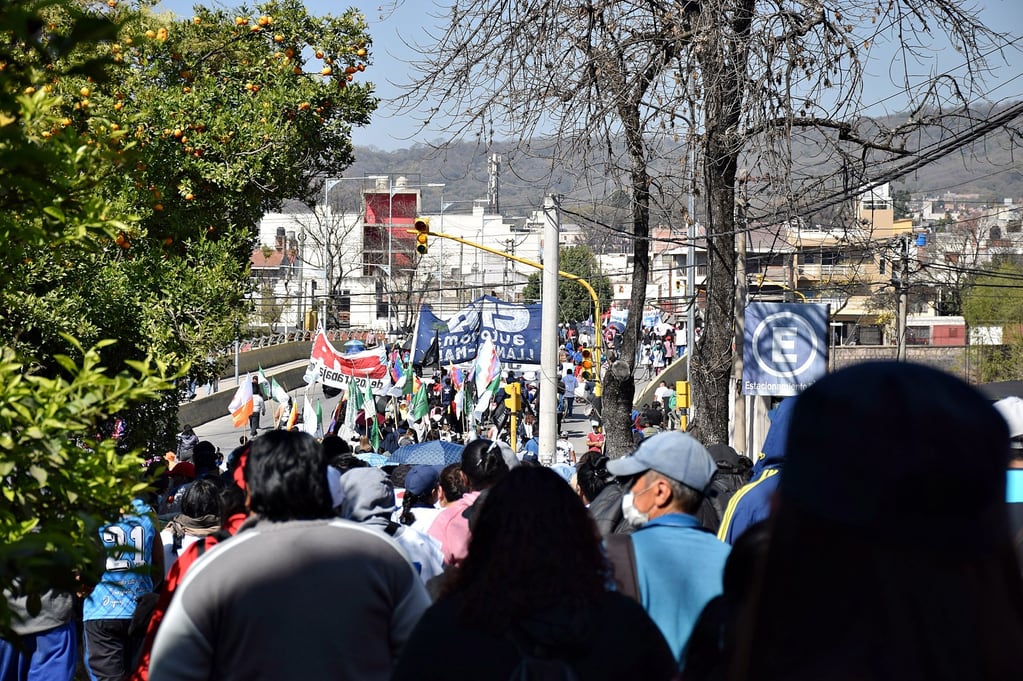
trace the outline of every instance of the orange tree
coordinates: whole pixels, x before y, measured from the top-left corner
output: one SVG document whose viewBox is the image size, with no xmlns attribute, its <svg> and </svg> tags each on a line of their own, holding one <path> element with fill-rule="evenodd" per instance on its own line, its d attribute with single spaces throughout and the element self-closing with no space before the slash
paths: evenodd
<svg viewBox="0 0 1023 681">
<path fill-rule="evenodd" d="M 353 10 L 336 17 L 311 17 L 300 2 L 286 1 L 233 10 L 199 10 L 184 20 L 151 12 L 151 3 L 105 2 L 85 5 L 86 18 L 113 23 L 117 30 L 91 45 L 91 59 L 104 67 L 87 69 L 29 52 L 23 57 L 38 69 L 37 91 L 59 99 L 60 118 L 36 130 L 50 140 L 74 136 L 88 149 L 101 149 L 113 159 L 105 172 L 91 176 L 95 196 L 110 210 L 131 217 L 93 252 L 66 245 L 51 248 L 17 269 L 18 285 L 1 317 L 13 343 L 46 366 L 48 357 L 71 350 L 60 333 L 67 330 L 87 344 L 107 337 L 119 341 L 102 349 L 103 362 L 116 369 L 151 352 L 174 368 L 192 366 L 191 377 L 204 382 L 212 368 L 201 360 L 228 344 L 247 311 L 243 301 L 249 288 L 248 260 L 261 216 L 291 198 L 305 199 L 312 175 L 338 174 L 352 162 L 351 125 L 365 124 L 376 105 L 372 85 L 365 80 L 370 43 L 363 17 Z M 144 442 L 162 452 L 176 428 L 177 394 L 158 402 L 136 405 L 129 417 L 128 442 Z M 52 46 L 82 32 L 60 5 L 47 13 L 47 39 Z"/>
<path fill-rule="evenodd" d="M 44 337 L 35 327 L 11 326 L 12 311 L 59 309 L 53 299 L 61 295 L 32 285 L 59 269 L 75 273 L 77 260 L 96 261 L 119 235 L 133 229 L 133 219 L 103 199 L 100 189 L 121 164 L 117 150 L 96 141 L 88 115 L 80 118 L 81 127 L 71 125 L 65 103 L 54 91 L 53 83 L 65 77 L 100 78 L 105 61 L 92 50 L 95 41 L 114 37 L 116 24 L 71 6 L 59 9 L 48 0 L 8 4 L 0 10 L 0 236 L 5 247 L 0 250 L 0 308 L 5 318 L 0 345 L 0 586 L 6 595 L 26 595 L 30 612 L 39 605 L 39 595 L 49 589 L 75 590 L 78 578 L 93 579 L 104 563 L 95 539 L 98 526 L 118 513 L 142 489 L 138 451 L 123 449 L 115 439 L 94 437 L 114 415 L 159 398 L 175 376 L 164 363 L 147 356 L 113 367 L 100 360 L 111 344 L 106 339 L 85 345 L 58 331 L 75 331 L 67 317 L 50 321 L 46 331 L 54 338 L 49 352 L 29 340 Z M 0 598 L 0 637 L 10 638 L 11 613 L 7 598 Z M 59 13 L 63 32 L 56 35 L 51 17 Z"/>
</svg>

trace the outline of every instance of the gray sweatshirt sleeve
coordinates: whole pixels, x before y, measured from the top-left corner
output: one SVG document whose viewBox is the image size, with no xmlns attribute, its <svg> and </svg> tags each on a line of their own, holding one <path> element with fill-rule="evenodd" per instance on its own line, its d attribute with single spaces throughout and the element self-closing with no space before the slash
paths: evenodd
<svg viewBox="0 0 1023 681">
<path fill-rule="evenodd" d="M 420 578 L 410 566 L 414 578 L 410 582 L 410 586 L 404 597 L 392 611 L 391 626 L 391 642 L 392 660 L 397 661 L 414 628 L 423 614 L 430 605 L 430 598 Z"/>
<path fill-rule="evenodd" d="M 179 593 L 172 601 L 158 631 L 153 648 L 149 673 L 151 681 L 204 681 L 210 678 L 213 651 L 211 645 L 189 617 Z"/>
</svg>

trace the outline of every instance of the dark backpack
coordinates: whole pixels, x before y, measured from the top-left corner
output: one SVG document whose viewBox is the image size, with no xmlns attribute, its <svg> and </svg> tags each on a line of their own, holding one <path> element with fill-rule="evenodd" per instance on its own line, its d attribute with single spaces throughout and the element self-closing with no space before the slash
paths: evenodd
<svg viewBox="0 0 1023 681">
<path fill-rule="evenodd" d="M 578 677 L 572 667 L 562 660 L 551 660 L 524 656 L 509 677 L 509 681 L 578 681 Z"/>
<path fill-rule="evenodd" d="M 730 499 L 741 487 L 748 483 L 752 472 L 752 462 L 744 458 L 735 463 L 720 461 L 716 461 L 717 469 L 706 491 L 705 497 L 699 508 L 697 515 L 704 527 L 712 531 L 717 532 Z"/>
<path fill-rule="evenodd" d="M 554 657 L 542 657 L 530 650 L 533 646 L 525 644 L 514 635 L 509 632 L 508 637 L 516 647 L 521 659 L 508 678 L 509 681 L 579 681 L 574 669 L 565 661 Z"/>
</svg>

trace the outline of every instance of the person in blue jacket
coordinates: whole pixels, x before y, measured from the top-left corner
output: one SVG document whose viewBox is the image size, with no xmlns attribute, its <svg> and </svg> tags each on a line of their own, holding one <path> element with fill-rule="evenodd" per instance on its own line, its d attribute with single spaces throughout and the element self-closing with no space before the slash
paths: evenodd
<svg viewBox="0 0 1023 681">
<path fill-rule="evenodd" d="M 751 481 L 742 487 L 731 497 L 721 520 L 717 535 L 720 540 L 730 544 L 750 526 L 770 515 L 771 499 L 778 485 L 785 460 L 785 447 L 794 399 L 790 398 L 782 401 L 773 414 L 770 428 L 764 442 L 760 459 L 754 464 Z"/>
</svg>

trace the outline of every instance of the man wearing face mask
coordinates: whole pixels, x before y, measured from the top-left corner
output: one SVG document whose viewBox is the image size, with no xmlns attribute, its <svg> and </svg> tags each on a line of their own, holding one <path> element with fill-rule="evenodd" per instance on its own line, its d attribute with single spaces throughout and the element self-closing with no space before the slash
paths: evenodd
<svg viewBox="0 0 1023 681">
<path fill-rule="evenodd" d="M 716 468 L 711 455 L 697 440 L 679 431 L 668 431 L 644 440 L 632 456 L 608 462 L 607 471 L 620 478 L 628 478 L 622 504 L 625 519 L 636 529 L 631 535 L 612 535 L 605 539 L 619 591 L 636 598 L 659 627 L 681 665 L 682 655 L 698 616 L 708 601 L 722 592 L 722 573 L 730 547 L 704 528 L 695 516 Z"/>
</svg>

